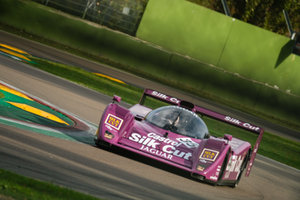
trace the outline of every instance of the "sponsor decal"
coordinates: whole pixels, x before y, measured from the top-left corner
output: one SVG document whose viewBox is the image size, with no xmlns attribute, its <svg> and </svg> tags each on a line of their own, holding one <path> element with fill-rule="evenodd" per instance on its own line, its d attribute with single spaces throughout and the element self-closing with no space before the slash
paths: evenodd
<svg viewBox="0 0 300 200">
<path fill-rule="evenodd" d="M 218 177 L 221 171 L 221 167 L 220 164 L 217 168 L 216 173 L 217 178 Z"/>
<path fill-rule="evenodd" d="M 181 145 L 181 143 L 175 141 L 158 135 L 154 133 L 148 133 L 147 136 L 142 136 L 138 133 L 132 133 L 129 137 L 128 139 L 142 145 L 140 148 L 140 150 L 149 152 L 150 153 L 167 159 L 172 160 L 173 156 L 185 159 L 185 160 L 189 160 L 191 158 L 192 154 L 192 153 L 179 150 L 175 147 L 177 147 Z M 160 144 L 164 144 L 161 149 L 157 149 L 162 145 Z"/>
<path fill-rule="evenodd" d="M 200 145 L 189 138 L 178 138 L 175 140 L 177 140 L 188 148 L 196 148 Z"/>
<path fill-rule="evenodd" d="M 226 172 L 224 176 L 225 179 L 228 179 L 229 178 L 230 172 Z"/>
<path fill-rule="evenodd" d="M 215 160 L 217 157 L 219 153 L 218 151 L 213 150 L 206 148 L 204 148 L 199 158 L 201 161 L 201 159 L 204 160 L 211 161 L 215 161 Z"/>
<path fill-rule="evenodd" d="M 230 158 L 230 159 L 226 168 L 226 171 L 231 172 L 240 172 L 240 169 L 243 162 L 243 158 L 242 156 L 232 155 Z"/>
<path fill-rule="evenodd" d="M 157 97 L 165 100 L 170 101 L 177 104 L 180 102 L 179 100 L 173 97 L 170 97 L 162 93 L 155 91 L 153 91 L 152 94 L 153 95 Z"/>
<path fill-rule="evenodd" d="M 111 131 L 115 129 L 110 128 L 112 127 L 111 126 L 105 125 L 105 127 Z"/>
<path fill-rule="evenodd" d="M 234 140 L 230 141 L 229 143 L 232 148 L 233 149 L 237 149 L 241 144 L 241 143 Z"/>
<path fill-rule="evenodd" d="M 119 130 L 122 125 L 123 121 L 122 119 L 115 116 L 111 114 L 108 114 L 108 115 L 105 121 L 105 124 L 117 130 Z"/>
<path fill-rule="evenodd" d="M 242 122 L 237 119 L 227 116 L 224 118 L 226 121 L 233 123 L 231 124 L 235 124 L 246 128 L 251 130 L 258 131 L 260 130 L 260 128 L 252 125 L 251 124 Z"/>
<path fill-rule="evenodd" d="M 166 153 L 166 152 L 155 149 L 152 148 L 144 145 L 142 145 L 142 148 L 141 146 L 140 150 L 149 152 L 150 153 L 158 156 L 161 157 L 171 160 L 172 160 L 173 155 Z"/>
<path fill-rule="evenodd" d="M 215 180 L 219 179 L 215 176 L 210 176 L 210 179 Z"/>
</svg>

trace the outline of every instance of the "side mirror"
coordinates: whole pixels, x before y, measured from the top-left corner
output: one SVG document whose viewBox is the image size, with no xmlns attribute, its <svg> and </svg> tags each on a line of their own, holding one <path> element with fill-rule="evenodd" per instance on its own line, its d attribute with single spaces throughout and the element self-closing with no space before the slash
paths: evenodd
<svg viewBox="0 0 300 200">
<path fill-rule="evenodd" d="M 117 96 L 118 95 L 114 95 L 113 98 L 113 103 L 118 102 L 118 104 L 121 100 L 121 97 Z"/>
<path fill-rule="evenodd" d="M 231 136 L 233 135 L 225 134 L 224 136 L 224 140 L 225 139 L 229 141 L 231 141 L 233 137 Z"/>
</svg>

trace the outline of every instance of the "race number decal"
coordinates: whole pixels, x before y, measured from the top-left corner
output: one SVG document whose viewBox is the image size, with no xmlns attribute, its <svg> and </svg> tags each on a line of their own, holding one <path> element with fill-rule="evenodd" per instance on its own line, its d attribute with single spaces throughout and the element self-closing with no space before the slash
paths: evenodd
<svg viewBox="0 0 300 200">
<path fill-rule="evenodd" d="M 117 130 L 119 130 L 123 122 L 123 120 L 111 114 L 109 114 L 106 119 L 105 122 L 105 124 Z"/>
<path fill-rule="evenodd" d="M 217 157 L 219 153 L 218 151 L 213 150 L 205 148 L 204 148 L 199 158 L 200 159 L 211 161 L 215 161 L 215 160 Z"/>
</svg>

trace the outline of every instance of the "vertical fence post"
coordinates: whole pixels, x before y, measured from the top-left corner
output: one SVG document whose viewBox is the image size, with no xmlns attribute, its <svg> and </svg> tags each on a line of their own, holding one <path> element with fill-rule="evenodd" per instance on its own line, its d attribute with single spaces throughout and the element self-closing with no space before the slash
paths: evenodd
<svg viewBox="0 0 300 200">
<path fill-rule="evenodd" d="M 227 16 L 231 16 L 230 13 L 226 0 L 221 0 L 223 7 L 224 11 Z"/>
<path fill-rule="evenodd" d="M 97 0 L 88 0 L 84 11 L 83 14 L 82 18 L 84 19 L 89 8 L 94 4 L 95 4 L 95 1 Z"/>
<path fill-rule="evenodd" d="M 295 40 L 296 33 L 295 32 L 292 27 L 289 17 L 289 16 L 286 10 L 284 9 L 283 8 L 283 12 L 287 26 L 288 30 L 290 34 L 290 38 L 293 40 Z"/>
</svg>

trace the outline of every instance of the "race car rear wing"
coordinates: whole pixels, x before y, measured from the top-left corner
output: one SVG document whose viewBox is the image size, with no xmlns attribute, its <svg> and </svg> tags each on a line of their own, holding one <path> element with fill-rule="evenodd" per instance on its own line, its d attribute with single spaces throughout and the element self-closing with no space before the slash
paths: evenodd
<svg viewBox="0 0 300 200">
<path fill-rule="evenodd" d="M 246 172 L 246 176 L 249 176 L 254 161 L 263 135 L 264 131 L 263 129 L 257 126 L 234 118 L 227 115 L 224 115 L 205 108 L 198 106 L 168 95 L 161 93 L 151 89 L 145 89 L 143 95 L 140 100 L 138 104 L 143 105 L 145 100 L 147 96 L 160 100 L 167 103 L 180 106 L 184 105 L 189 107 L 189 109 L 196 113 L 207 116 L 216 120 L 224 122 L 237 127 L 254 133 L 258 135 L 256 142 L 254 146 Z"/>
</svg>

